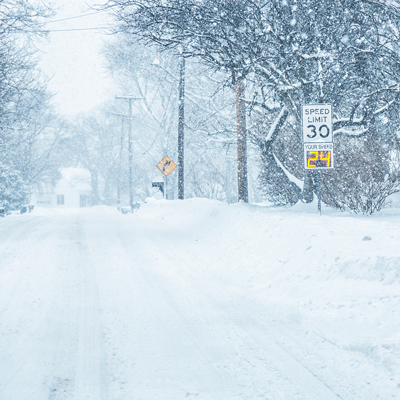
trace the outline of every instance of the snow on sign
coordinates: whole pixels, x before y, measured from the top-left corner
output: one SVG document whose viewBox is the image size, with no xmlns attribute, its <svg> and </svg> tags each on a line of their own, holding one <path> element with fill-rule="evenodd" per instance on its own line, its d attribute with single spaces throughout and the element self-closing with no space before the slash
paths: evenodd
<svg viewBox="0 0 400 400">
<path fill-rule="evenodd" d="M 178 166 L 168 157 L 170 156 L 166 156 L 157 164 L 157 168 L 166 176 L 167 176 Z"/>
<path fill-rule="evenodd" d="M 302 105 L 302 117 L 303 139 L 304 143 L 327 142 L 333 142 L 332 125 L 332 108 L 330 104 L 322 104 L 318 105 Z"/>
</svg>

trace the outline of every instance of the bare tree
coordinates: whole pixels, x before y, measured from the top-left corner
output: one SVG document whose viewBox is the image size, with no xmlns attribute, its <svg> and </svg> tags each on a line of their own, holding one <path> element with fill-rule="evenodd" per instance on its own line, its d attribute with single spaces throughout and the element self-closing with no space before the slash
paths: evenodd
<svg viewBox="0 0 400 400">
<path fill-rule="evenodd" d="M 0 125 L 0 174 L 1 178 L 0 201 L 6 208 L 17 207 L 28 199 L 32 186 L 39 186 L 43 183 L 49 183 L 55 170 L 55 162 L 50 155 L 57 141 L 58 129 L 55 125 L 55 118 L 48 105 L 49 96 L 46 90 L 46 82 L 42 77 L 37 67 L 36 56 L 36 51 L 31 40 L 46 33 L 43 27 L 44 18 L 52 15 L 50 8 L 43 3 L 34 5 L 30 2 L 23 0 L 5 0 L 0 3 Z"/>
</svg>

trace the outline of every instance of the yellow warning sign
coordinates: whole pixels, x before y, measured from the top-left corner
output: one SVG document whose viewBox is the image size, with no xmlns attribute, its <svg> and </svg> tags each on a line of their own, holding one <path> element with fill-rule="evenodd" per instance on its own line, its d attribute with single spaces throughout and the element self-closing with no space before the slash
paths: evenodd
<svg viewBox="0 0 400 400">
<path fill-rule="evenodd" d="M 170 156 L 166 156 L 157 164 L 157 168 L 166 176 L 167 176 L 178 166 L 168 157 Z"/>
</svg>

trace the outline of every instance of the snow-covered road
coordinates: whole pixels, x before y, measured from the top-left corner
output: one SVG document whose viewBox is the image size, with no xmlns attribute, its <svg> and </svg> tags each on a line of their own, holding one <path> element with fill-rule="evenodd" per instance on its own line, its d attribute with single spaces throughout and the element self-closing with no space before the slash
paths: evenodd
<svg viewBox="0 0 400 400">
<path fill-rule="evenodd" d="M 263 210 L 253 206 L 234 205 L 195 199 L 182 202 L 159 201 L 146 204 L 134 215 L 124 215 L 106 207 L 65 212 L 36 211 L 32 214 L 8 217 L 0 220 L 0 400 L 90 399 L 94 400 L 265 399 L 361 400 L 400 398 L 399 354 L 400 350 L 399 322 L 400 216 L 376 218 L 343 217 L 338 214 L 324 217 L 297 212 Z M 368 235 L 372 240 L 361 240 Z"/>
</svg>

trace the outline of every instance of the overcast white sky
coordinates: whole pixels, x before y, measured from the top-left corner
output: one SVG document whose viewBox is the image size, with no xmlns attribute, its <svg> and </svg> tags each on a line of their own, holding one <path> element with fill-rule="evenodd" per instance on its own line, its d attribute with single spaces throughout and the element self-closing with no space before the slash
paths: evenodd
<svg viewBox="0 0 400 400">
<path fill-rule="evenodd" d="M 93 14 L 94 10 L 90 10 L 89 5 L 102 3 L 106 1 L 80 0 L 57 0 L 53 3 L 58 14 L 48 21 L 47 28 L 52 31 L 47 39 L 40 42 L 37 46 L 42 52 L 41 68 L 46 74 L 52 77 L 49 88 L 55 95 L 53 102 L 58 112 L 66 116 L 71 117 L 80 112 L 86 112 L 107 99 L 113 98 L 115 94 L 112 88 L 112 82 L 104 70 L 104 59 L 100 53 L 103 42 L 110 38 L 99 31 L 93 30 L 60 31 L 58 30 L 81 29 L 99 27 L 107 25 L 109 18 L 106 13 Z M 66 18 L 92 14 L 80 18 L 66 19 Z M 61 19 L 67 20 L 52 22 Z"/>
</svg>

